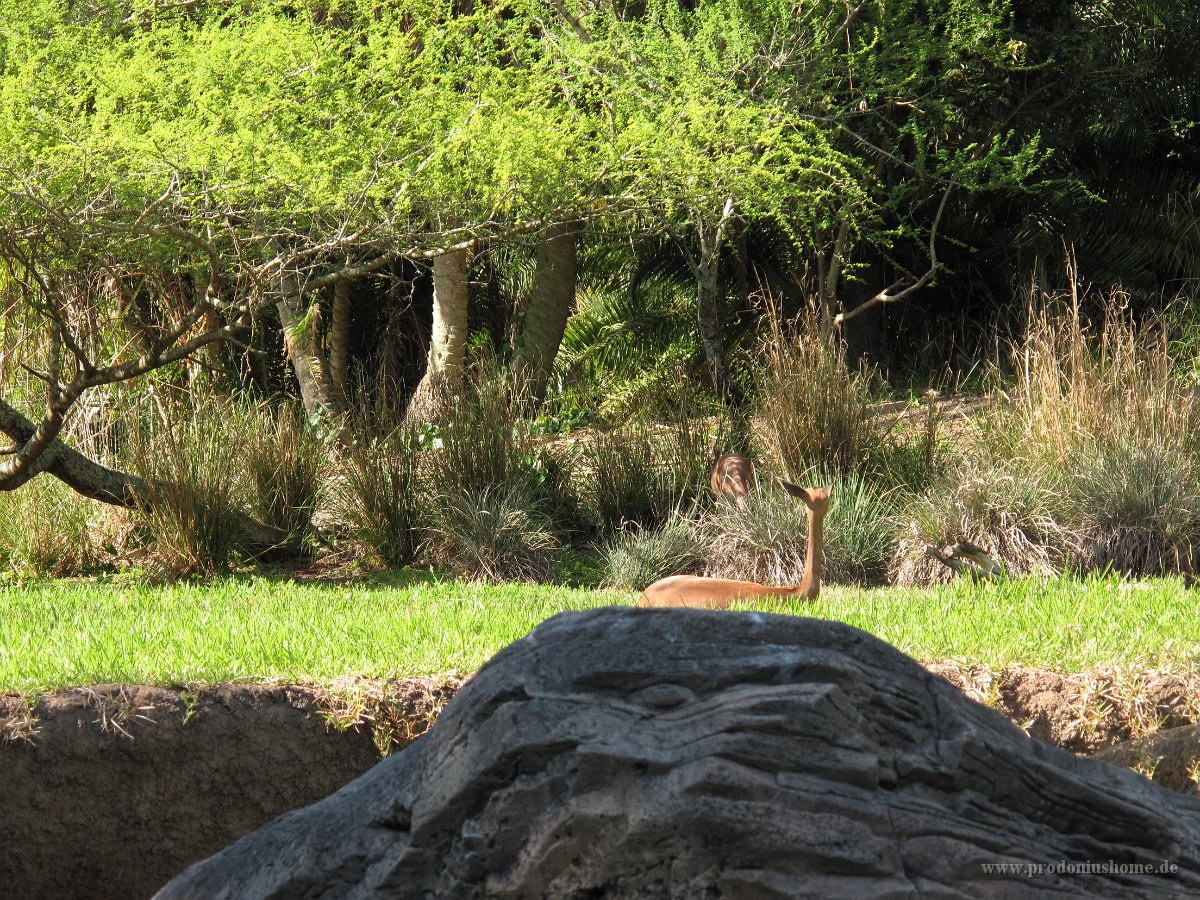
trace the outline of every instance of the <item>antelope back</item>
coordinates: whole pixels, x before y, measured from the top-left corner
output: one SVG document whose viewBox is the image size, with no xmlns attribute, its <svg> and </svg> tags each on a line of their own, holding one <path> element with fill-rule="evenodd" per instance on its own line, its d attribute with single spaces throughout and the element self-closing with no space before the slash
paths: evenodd
<svg viewBox="0 0 1200 900">
<path fill-rule="evenodd" d="M 734 453 L 722 455 L 715 463 L 710 479 L 710 489 L 719 500 L 729 501 L 744 506 L 755 485 L 755 478 L 752 465 L 744 455 Z"/>
</svg>

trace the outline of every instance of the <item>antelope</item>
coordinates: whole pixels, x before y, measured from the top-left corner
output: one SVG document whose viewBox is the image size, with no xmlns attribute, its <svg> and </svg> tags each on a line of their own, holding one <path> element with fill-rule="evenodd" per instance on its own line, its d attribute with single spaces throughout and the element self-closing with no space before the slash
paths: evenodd
<svg viewBox="0 0 1200 900">
<path fill-rule="evenodd" d="M 746 504 L 749 494 L 756 484 L 752 465 L 746 457 L 737 453 L 727 453 L 718 458 L 713 468 L 710 479 L 710 488 L 719 500 L 728 500 L 743 508 Z"/>
<path fill-rule="evenodd" d="M 770 598 L 779 601 L 774 605 L 781 606 L 789 598 L 816 599 L 819 595 L 823 564 L 823 524 L 828 508 L 832 486 L 803 488 L 781 481 L 788 493 L 802 500 L 807 507 L 808 531 L 804 573 L 800 584 L 792 586 L 772 586 L 743 581 L 685 575 L 676 575 L 660 579 L 645 589 L 638 602 L 641 607 L 692 607 L 721 609 L 728 608 L 734 601 Z"/>
</svg>

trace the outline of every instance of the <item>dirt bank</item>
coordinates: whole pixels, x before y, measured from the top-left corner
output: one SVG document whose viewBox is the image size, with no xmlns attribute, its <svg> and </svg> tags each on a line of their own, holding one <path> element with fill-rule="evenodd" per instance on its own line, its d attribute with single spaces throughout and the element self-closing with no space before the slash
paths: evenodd
<svg viewBox="0 0 1200 900">
<path fill-rule="evenodd" d="M 0 698 L 0 889 L 2 897 L 54 900 L 148 897 L 180 871 L 281 814 L 319 800 L 368 770 L 380 759 L 379 741 L 402 747 L 427 726 L 455 685 L 423 678 L 388 686 L 391 707 L 372 702 L 371 692 L 352 682 L 333 692 L 302 686 L 222 685 L 191 694 L 151 687 L 99 686 L 45 696 L 34 705 L 16 698 Z M 339 726 L 355 717 L 361 724 L 339 730 Z"/>
<path fill-rule="evenodd" d="M 386 683 L 349 678 L 327 689 L 308 686 L 221 685 L 193 693 L 138 686 L 101 686 L 48 695 L 35 703 L 0 696 L 0 896 L 53 900 L 148 897 L 180 871 L 277 816 L 327 796 L 374 765 L 382 752 L 402 747 L 424 731 L 460 682 L 453 679 L 417 679 Z M 996 707 L 1031 734 L 1077 752 L 1093 752 L 1162 727 L 1195 723 L 1200 695 L 1194 677 L 1154 673 L 1135 675 L 1067 675 L 1036 669 L 991 669 L 948 662 L 928 665 L 975 699 Z"/>
</svg>

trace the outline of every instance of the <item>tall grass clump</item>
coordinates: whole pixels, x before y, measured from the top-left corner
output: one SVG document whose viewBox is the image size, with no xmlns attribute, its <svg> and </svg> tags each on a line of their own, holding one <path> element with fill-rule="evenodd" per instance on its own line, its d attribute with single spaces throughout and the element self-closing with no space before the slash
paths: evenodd
<svg viewBox="0 0 1200 900">
<path fill-rule="evenodd" d="M 870 379 L 864 371 L 851 369 L 846 358 L 846 346 L 839 336 L 822 326 L 821 314 L 815 303 L 810 303 L 793 322 L 785 323 L 773 303 L 767 306 L 767 329 L 761 343 L 756 378 L 761 455 L 775 463 L 779 470 L 794 478 L 813 467 L 845 472 L 862 466 L 876 437 L 870 402 Z"/>
<path fill-rule="evenodd" d="M 1153 438 L 1133 445 L 1125 435 L 1099 439 L 1078 449 L 1070 474 L 1071 512 L 1079 532 L 1082 552 L 1079 564 L 1084 569 L 1110 568 L 1123 574 L 1156 575 L 1193 571 L 1193 545 L 1200 536 L 1200 477 L 1194 452 L 1182 452 Z"/>
<path fill-rule="evenodd" d="M 1066 523 L 1077 533 L 1081 565 L 1087 568 L 1113 567 L 1129 574 L 1158 574 L 1185 569 L 1190 563 L 1189 547 L 1200 541 L 1200 471 L 1194 461 L 1200 438 L 1200 419 L 1165 336 L 1170 324 L 1157 316 L 1137 322 L 1130 311 L 1130 297 L 1115 291 L 1098 303 L 1094 315 L 1087 317 L 1073 271 L 1068 265 L 1071 289 L 1031 307 L 1024 341 L 1014 350 L 1015 386 L 1010 424 L 1024 455 L 1040 467 L 1055 473 L 1064 490 Z"/>
<path fill-rule="evenodd" d="M 236 430 L 229 427 L 230 412 L 224 401 L 192 395 L 173 400 L 156 397 L 146 401 L 143 417 L 130 427 L 126 450 L 133 472 L 146 483 L 137 506 L 138 516 L 151 538 L 150 565 L 157 575 L 167 578 L 214 574 L 229 567 L 236 549 L 238 501 L 244 487 L 241 456 L 236 450 Z"/>
<path fill-rule="evenodd" d="M 419 457 L 419 436 L 396 416 L 369 416 L 361 409 L 355 414 L 356 424 L 351 431 L 357 438 L 340 446 L 336 461 L 337 474 L 333 479 L 332 497 L 337 517 L 354 543 L 383 564 L 402 567 L 415 561 L 420 537 L 421 510 L 426 506 L 418 479 Z"/>
<path fill-rule="evenodd" d="M 949 579 L 949 571 L 924 556 L 924 545 L 969 540 L 989 551 L 1013 573 L 1055 574 L 1068 567 L 1084 571 L 1110 568 L 1135 576 L 1191 571 L 1191 548 L 1200 543 L 1200 470 L 1195 463 L 1200 421 L 1166 338 L 1170 323 L 1155 315 L 1136 321 L 1127 295 L 1115 290 L 1106 297 L 1084 298 L 1068 261 L 1069 289 L 1051 294 L 1031 288 L 1024 334 L 1010 344 L 1009 378 L 993 385 L 991 407 L 966 458 L 927 496 L 915 502 L 897 554 L 895 570 L 899 582 L 918 583 Z"/>
<path fill-rule="evenodd" d="M 428 451 L 421 473 L 431 497 L 478 497 L 502 487 L 520 485 L 521 495 L 537 503 L 542 512 L 569 520 L 575 511 L 567 470 L 533 435 L 533 425 L 522 413 L 524 397 L 515 395 L 508 373 L 492 359 L 486 356 L 471 361 L 458 392 L 444 400 L 439 414 L 432 422 L 420 424 L 421 445 Z"/>
<path fill-rule="evenodd" d="M 42 474 L 16 490 L 0 492 L 0 562 L 5 570 L 20 580 L 48 577 L 62 577 L 83 575 L 100 568 L 106 560 L 100 523 L 97 519 L 97 503 L 82 496 L 50 475 Z"/>
<path fill-rule="evenodd" d="M 922 494 L 910 495 L 900 514 L 896 548 L 891 567 L 892 581 L 902 585 L 927 585 L 952 581 L 955 573 L 925 552 L 928 545 L 940 549 L 965 540 L 980 546 L 1010 574 L 1048 577 L 1061 573 L 1068 560 L 1079 556 L 1078 536 L 1065 522 L 1063 493 L 1056 474 L 1020 457 L 995 455 L 982 450 L 961 460 Z M 984 441 L 981 448 L 995 445 Z"/>
<path fill-rule="evenodd" d="M 528 485 L 512 483 L 486 487 L 460 496 L 445 495 L 430 510 L 423 549 L 425 557 L 461 576 L 495 582 L 512 580 L 545 581 L 551 579 L 554 564 L 562 549 L 551 520 L 542 511 L 537 497 L 533 496 Z"/>
<path fill-rule="evenodd" d="M 641 590 L 658 579 L 669 575 L 697 573 L 703 568 L 704 547 L 691 522 L 681 514 L 655 530 L 636 527 L 625 528 L 610 535 L 601 543 L 600 552 L 606 586 L 620 589 Z"/>
<path fill-rule="evenodd" d="M 326 446 L 298 413 L 293 405 L 284 403 L 276 407 L 248 408 L 238 423 L 242 427 L 241 445 L 244 453 L 251 512 L 261 521 L 300 538 L 312 534 L 313 517 L 319 503 Z"/>
<path fill-rule="evenodd" d="M 445 398 L 434 421 L 421 424 L 416 436 L 422 449 L 419 481 L 429 515 L 421 522 L 421 550 L 429 560 L 466 576 L 488 579 L 550 577 L 552 557 L 561 550 L 563 535 L 575 526 L 578 513 L 568 474 L 571 465 L 554 456 L 534 434 L 534 424 L 522 415 L 523 397 L 516 395 L 507 372 L 488 356 L 471 361 L 458 392 Z"/>
<path fill-rule="evenodd" d="M 582 466 L 586 472 L 585 496 L 593 519 L 601 533 L 613 533 L 629 526 L 653 530 L 667 524 L 705 495 L 710 466 L 714 458 L 713 442 L 706 420 L 693 418 L 688 407 L 678 408 L 665 422 L 658 425 L 636 423 L 595 434 L 584 448 Z"/>
</svg>

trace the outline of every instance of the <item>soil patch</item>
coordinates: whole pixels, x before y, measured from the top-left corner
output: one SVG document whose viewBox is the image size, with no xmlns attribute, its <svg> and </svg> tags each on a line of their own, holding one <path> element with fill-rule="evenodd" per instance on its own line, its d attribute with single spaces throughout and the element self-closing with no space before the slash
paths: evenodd
<svg viewBox="0 0 1200 900">
<path fill-rule="evenodd" d="M 402 747 L 424 731 L 457 685 L 457 680 L 415 679 L 385 685 L 357 679 L 332 689 L 293 685 L 220 685 L 192 693 L 145 686 L 106 685 L 47 695 L 35 703 L 16 697 L 0 698 L 0 847 L 0 882 L 5 896 L 47 900 L 149 897 L 180 871 L 280 815 L 320 800 L 373 767 L 384 751 Z"/>
<path fill-rule="evenodd" d="M 1043 669 L 1014 667 L 998 670 L 951 660 L 925 664 L 930 671 L 942 676 L 974 700 L 996 708 L 1030 735 L 1075 753 L 1093 755 L 1121 742 L 1140 739 L 1156 732 L 1200 722 L 1200 673 L 1130 672 L 1103 670 L 1079 674 L 1061 673 Z"/>
</svg>

